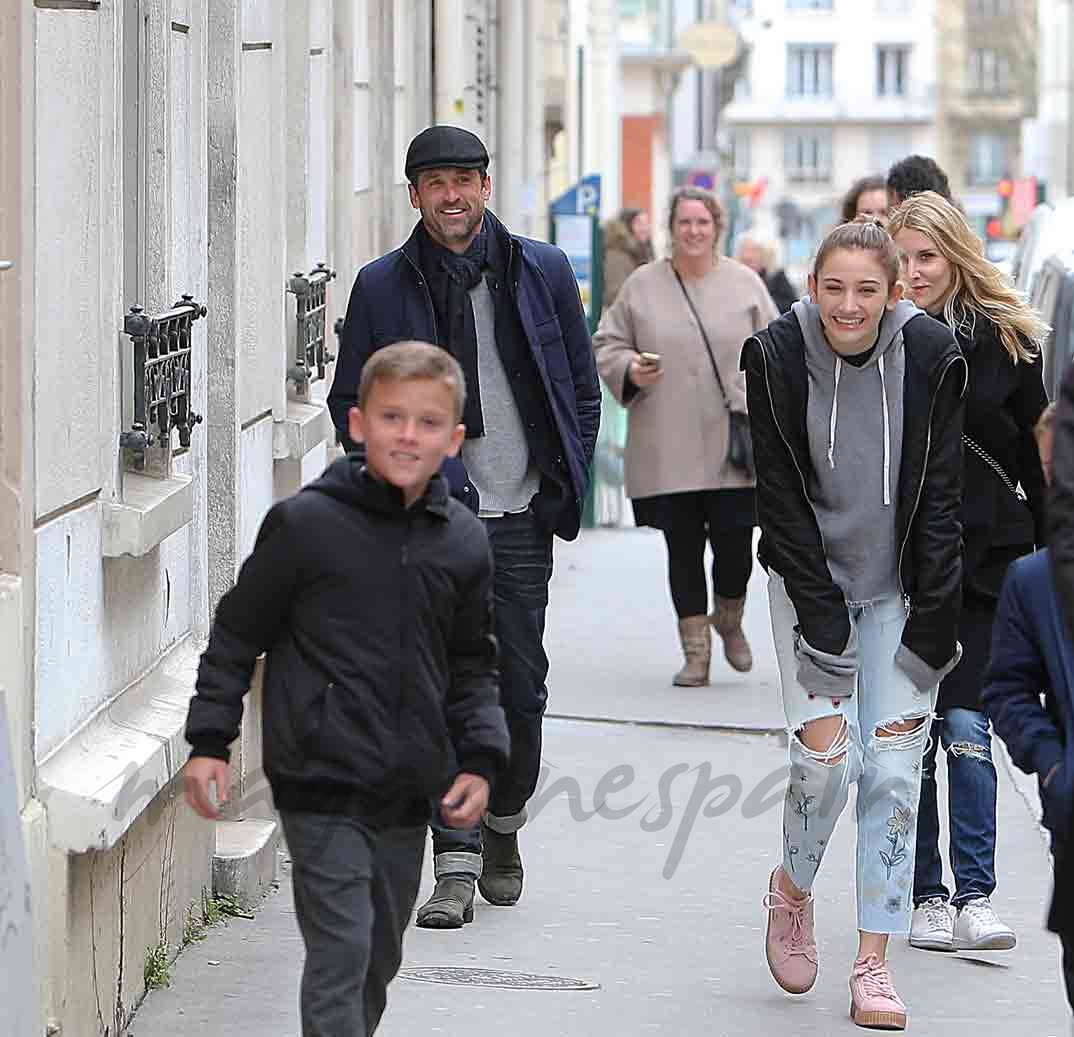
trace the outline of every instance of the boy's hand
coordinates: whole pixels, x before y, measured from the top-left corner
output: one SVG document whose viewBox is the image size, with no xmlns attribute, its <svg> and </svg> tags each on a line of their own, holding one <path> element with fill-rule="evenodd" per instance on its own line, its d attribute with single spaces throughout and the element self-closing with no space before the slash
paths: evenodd
<svg viewBox="0 0 1074 1037">
<path fill-rule="evenodd" d="M 457 776 L 452 785 L 441 801 L 441 813 L 443 821 L 451 827 L 462 829 L 475 827 L 487 809 L 489 797 L 489 785 L 486 779 L 477 775 L 463 772 Z"/>
<path fill-rule="evenodd" d="M 183 770 L 184 797 L 188 805 L 197 813 L 206 819 L 215 820 L 220 818 L 220 810 L 212 802 L 209 795 L 210 782 L 215 783 L 217 802 L 222 805 L 227 800 L 229 784 L 229 764 L 223 760 L 206 756 L 196 756 L 189 759 Z"/>
</svg>

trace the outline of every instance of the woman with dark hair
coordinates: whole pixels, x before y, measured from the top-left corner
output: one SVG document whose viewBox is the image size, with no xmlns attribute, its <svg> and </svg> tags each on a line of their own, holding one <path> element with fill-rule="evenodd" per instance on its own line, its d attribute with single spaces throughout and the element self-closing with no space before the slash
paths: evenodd
<svg viewBox="0 0 1074 1037">
<path fill-rule="evenodd" d="M 936 192 L 927 191 L 910 196 L 891 216 L 890 229 L 902 253 L 903 275 L 911 301 L 952 329 L 970 368 L 965 418 L 961 518 L 963 547 L 963 606 L 957 635 L 964 651 L 960 662 L 941 684 L 929 750 L 924 755 L 913 896 L 915 909 L 910 944 L 930 951 L 1013 949 L 1017 934 L 999 919 L 989 900 L 995 889 L 997 774 L 992 758 L 989 722 L 982 708 L 981 693 L 1001 587 L 1009 564 L 1044 542 L 1044 477 L 1033 431 L 1047 403 L 1042 377 L 1041 346 L 1049 328 L 984 253 L 982 242 L 956 207 Z M 950 855 L 954 878 L 953 896 L 943 882 L 935 769 L 938 746 L 946 752 Z"/>
<path fill-rule="evenodd" d="M 841 215 L 844 223 L 851 222 L 860 216 L 870 217 L 882 223 L 886 222 L 888 207 L 886 186 L 884 176 L 867 176 L 856 181 L 844 196 Z"/>
<path fill-rule="evenodd" d="M 605 311 L 594 339 L 598 369 L 609 391 L 627 407 L 628 432 L 624 477 L 637 524 L 661 529 L 667 543 L 670 586 L 685 662 L 673 680 L 679 687 L 708 685 L 713 627 L 723 639 L 725 658 L 736 671 L 749 671 L 753 659 L 741 625 L 752 561 L 752 533 L 755 522 L 754 475 L 729 461 L 731 411 L 745 412 L 744 380 L 738 368 L 742 342 L 778 315 L 761 278 L 738 262 L 718 254 L 718 243 L 725 226 L 723 210 L 710 191 L 685 186 L 672 194 L 669 221 L 672 257 L 637 268 L 627 279 L 613 305 Z M 705 564 L 706 541 L 712 546 L 715 607 L 710 614 Z"/>
<path fill-rule="evenodd" d="M 648 213 L 643 209 L 627 207 L 621 210 L 615 219 L 608 221 L 604 228 L 604 254 L 602 311 L 611 306 L 628 276 L 639 266 L 652 261 L 654 256 L 651 240 L 651 229 Z"/>
</svg>

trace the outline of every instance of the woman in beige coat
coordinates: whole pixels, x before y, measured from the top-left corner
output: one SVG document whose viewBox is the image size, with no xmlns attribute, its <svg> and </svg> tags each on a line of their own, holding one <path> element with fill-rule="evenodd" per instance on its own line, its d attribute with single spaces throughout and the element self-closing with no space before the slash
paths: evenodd
<svg viewBox="0 0 1074 1037">
<path fill-rule="evenodd" d="M 752 532 L 755 521 L 754 481 L 727 463 L 729 418 L 713 368 L 713 358 L 734 410 L 745 411 L 745 388 L 738 361 L 744 340 L 779 316 L 762 280 L 742 264 L 717 254 L 717 244 L 724 225 L 722 210 L 711 192 L 688 186 L 673 193 L 669 211 L 672 257 L 640 267 L 625 282 L 614 304 L 604 314 L 594 340 L 598 369 L 608 389 L 629 409 L 625 477 L 637 524 L 661 529 L 667 544 L 671 596 L 677 614 L 685 664 L 673 680 L 677 686 L 708 685 L 711 650 L 710 623 L 723 638 L 725 658 L 742 673 L 752 667 L 752 656 L 741 626 L 747 585 L 752 566 Z M 715 607 L 711 615 L 704 561 L 706 541 L 712 546 Z M 702 322 L 712 355 L 698 326 Z"/>
</svg>

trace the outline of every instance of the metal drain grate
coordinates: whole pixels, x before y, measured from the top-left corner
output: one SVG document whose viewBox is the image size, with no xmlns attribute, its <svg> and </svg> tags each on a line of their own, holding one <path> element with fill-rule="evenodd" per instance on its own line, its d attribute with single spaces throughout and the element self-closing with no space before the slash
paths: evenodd
<svg viewBox="0 0 1074 1037">
<path fill-rule="evenodd" d="M 590 990 L 599 989 L 600 985 L 592 981 L 561 976 L 533 974 L 491 969 L 438 966 L 400 968 L 398 978 L 414 981 L 454 985 L 490 987 L 516 989 L 551 990 Z"/>
</svg>

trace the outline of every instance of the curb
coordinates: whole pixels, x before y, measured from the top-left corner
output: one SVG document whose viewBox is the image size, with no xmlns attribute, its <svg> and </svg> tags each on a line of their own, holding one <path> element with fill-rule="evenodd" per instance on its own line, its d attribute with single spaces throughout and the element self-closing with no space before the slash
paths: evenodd
<svg viewBox="0 0 1074 1037">
<path fill-rule="evenodd" d="M 555 712 L 545 712 L 545 718 L 576 722 L 620 726 L 678 730 L 692 730 L 718 734 L 741 735 L 777 739 L 782 745 L 787 746 L 787 734 L 784 727 L 773 727 L 754 725 L 713 722 L 628 718 Z"/>
</svg>

